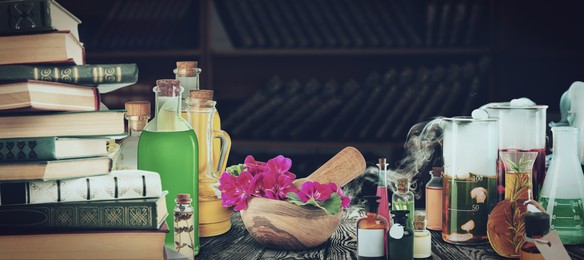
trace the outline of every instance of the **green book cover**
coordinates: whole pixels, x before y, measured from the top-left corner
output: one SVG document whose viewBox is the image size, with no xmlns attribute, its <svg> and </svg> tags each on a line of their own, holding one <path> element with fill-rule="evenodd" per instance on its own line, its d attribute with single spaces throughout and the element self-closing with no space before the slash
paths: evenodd
<svg viewBox="0 0 584 260">
<path fill-rule="evenodd" d="M 53 0 L 10 0 L 6 1 L 0 1 L 0 11 L 4 14 L 0 16 L 0 34 L 16 34 L 59 30 L 68 29 L 75 29 L 81 21 Z M 59 22 L 64 20 L 63 14 L 74 23 L 74 28 L 59 28 Z M 77 32 L 75 35 L 78 38 Z"/>
<path fill-rule="evenodd" d="M 159 198 L 85 202 L 57 203 L 31 205 L 9 206 L 4 206 L 0 207 L 0 230 L 5 229 L 124 229 L 159 229 L 168 213 L 166 206 L 164 195 Z"/>
<path fill-rule="evenodd" d="M 17 81 L 34 80 L 56 82 L 79 85 L 89 85 L 93 86 L 97 85 L 100 92 L 105 93 L 136 83 L 138 79 L 139 70 L 136 64 L 103 64 L 81 65 L 72 65 L 62 64 L 60 65 L 12 65 L 0 66 L 0 83 L 12 82 Z"/>
</svg>

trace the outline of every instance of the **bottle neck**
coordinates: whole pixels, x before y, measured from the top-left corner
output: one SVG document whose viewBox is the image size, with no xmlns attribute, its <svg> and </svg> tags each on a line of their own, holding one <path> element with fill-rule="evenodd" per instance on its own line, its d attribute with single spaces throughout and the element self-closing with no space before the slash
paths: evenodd
<svg viewBox="0 0 584 260">
<path fill-rule="evenodd" d="M 569 156 L 567 157 L 573 156 L 577 157 L 578 141 L 577 135 L 578 131 L 574 128 L 552 128 L 553 136 L 553 156 Z"/>
<path fill-rule="evenodd" d="M 378 187 L 387 187 L 387 173 L 386 169 L 381 169 L 379 170 L 378 179 Z"/>
<path fill-rule="evenodd" d="M 128 135 L 131 136 L 140 136 L 140 135 L 147 124 L 150 117 L 148 116 L 131 116 L 126 118 L 128 121 Z"/>
<path fill-rule="evenodd" d="M 187 69 L 176 69 L 175 72 L 175 79 L 179 80 L 181 82 L 181 86 L 185 89 L 185 93 L 189 93 L 190 90 L 199 90 L 200 88 L 199 76 L 202 70 L 199 68 L 191 68 Z"/>
<path fill-rule="evenodd" d="M 162 109 L 169 110 L 176 112 L 176 116 L 180 118 L 181 108 L 181 98 L 182 86 L 177 89 L 164 93 L 155 90 L 155 102 L 156 106 L 155 117 L 156 119 L 158 117 Z"/>
</svg>

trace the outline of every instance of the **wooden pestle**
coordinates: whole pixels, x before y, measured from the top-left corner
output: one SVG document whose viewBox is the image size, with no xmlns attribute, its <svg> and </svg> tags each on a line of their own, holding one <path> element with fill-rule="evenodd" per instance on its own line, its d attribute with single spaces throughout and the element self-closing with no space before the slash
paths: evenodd
<svg viewBox="0 0 584 260">
<path fill-rule="evenodd" d="M 366 163 L 362 154 L 354 147 L 346 147 L 330 159 L 324 164 L 305 179 L 299 179 L 294 182 L 296 187 L 300 188 L 305 181 L 310 181 L 322 183 L 334 183 L 341 187 L 345 185 L 365 171 Z"/>
</svg>

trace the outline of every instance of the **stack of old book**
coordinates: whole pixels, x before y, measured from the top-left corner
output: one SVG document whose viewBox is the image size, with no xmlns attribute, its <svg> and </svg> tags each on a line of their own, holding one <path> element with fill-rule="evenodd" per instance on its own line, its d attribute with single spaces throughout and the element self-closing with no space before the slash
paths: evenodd
<svg viewBox="0 0 584 260">
<path fill-rule="evenodd" d="M 106 148 L 108 138 L 124 135 L 124 111 L 100 110 L 100 90 L 107 91 L 133 84 L 137 78 L 136 64 L 84 65 L 84 49 L 78 38 L 78 19 L 52 0 L 20 0 L 16 1 L 0 1 L 0 11 L 6 15 L 0 16 L 0 259 L 74 259 L 89 258 L 93 259 L 162 258 L 164 236 L 168 230 L 164 224 L 167 211 L 158 173 L 135 170 L 111 172 L 111 162 Z"/>
</svg>

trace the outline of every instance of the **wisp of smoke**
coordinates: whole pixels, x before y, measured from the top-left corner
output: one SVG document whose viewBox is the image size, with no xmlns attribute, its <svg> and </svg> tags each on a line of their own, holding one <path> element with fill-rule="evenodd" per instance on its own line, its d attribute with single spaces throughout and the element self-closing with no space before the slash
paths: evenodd
<svg viewBox="0 0 584 260">
<path fill-rule="evenodd" d="M 421 171 L 427 167 L 434 157 L 439 147 L 441 147 L 443 138 L 443 132 L 440 126 L 441 118 L 437 118 L 425 124 L 425 125 L 421 131 L 417 130 L 422 124 L 415 125 L 409 131 L 404 150 L 405 154 L 404 158 L 399 163 L 397 169 L 387 172 L 388 184 L 395 193 L 397 180 L 404 177 L 408 179 L 412 185 L 411 190 L 416 194 L 416 198 L 420 198 L 421 194 L 419 191 L 417 186 L 414 181 Z M 415 133 L 419 131 L 419 134 Z"/>
</svg>

